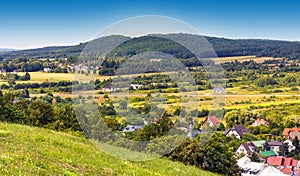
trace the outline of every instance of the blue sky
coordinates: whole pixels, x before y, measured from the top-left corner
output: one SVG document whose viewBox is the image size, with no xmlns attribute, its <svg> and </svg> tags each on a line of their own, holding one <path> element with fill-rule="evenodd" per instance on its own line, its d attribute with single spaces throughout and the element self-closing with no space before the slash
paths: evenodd
<svg viewBox="0 0 300 176">
<path fill-rule="evenodd" d="M 209 0 L 188 1 L 180 0 L 134 0 L 130 1 L 104 0 L 99 1 L 53 0 L 36 1 L 32 0 L 0 0 L 0 48 L 15 48 L 19 49 L 40 47 L 52 45 L 69 45 L 87 41 L 95 36 L 104 28 L 120 20 L 131 17 L 145 15 L 161 15 L 176 18 L 185 22 L 193 26 L 202 34 L 212 36 L 216 36 L 230 38 L 256 38 L 290 40 L 300 40 L 300 2 L 294 1 L 276 1 L 248 0 L 233 1 Z"/>
</svg>

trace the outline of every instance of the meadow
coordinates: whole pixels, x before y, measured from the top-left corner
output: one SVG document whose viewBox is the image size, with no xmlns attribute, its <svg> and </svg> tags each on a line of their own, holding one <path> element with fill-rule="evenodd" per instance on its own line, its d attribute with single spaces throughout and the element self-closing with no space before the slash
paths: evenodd
<svg viewBox="0 0 300 176">
<path fill-rule="evenodd" d="M 149 175 L 157 175 L 161 176 L 174 175 L 188 175 L 192 176 L 196 175 L 211 176 L 216 176 L 219 174 L 215 174 L 201 170 L 191 166 L 187 166 L 181 163 L 161 158 L 148 161 L 136 162 L 132 162 L 115 158 L 101 151 L 89 141 L 87 139 L 73 136 L 65 133 L 39 128 L 12 124 L 0 123 L 0 148 L 1 152 L 0 157 L 0 175 L 6 176 L 11 175 L 62 175 L 66 176 L 85 175 L 105 176 L 116 175 L 134 175 L 138 176 Z"/>
</svg>

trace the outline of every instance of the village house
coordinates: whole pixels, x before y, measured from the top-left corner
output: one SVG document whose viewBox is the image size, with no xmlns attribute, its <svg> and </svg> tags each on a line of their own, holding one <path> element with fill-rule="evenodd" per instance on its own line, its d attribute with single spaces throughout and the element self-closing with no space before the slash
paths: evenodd
<svg viewBox="0 0 300 176">
<path fill-rule="evenodd" d="M 130 84 L 130 87 L 134 90 L 139 89 L 144 86 L 140 84 Z"/>
<path fill-rule="evenodd" d="M 288 146 L 288 151 L 290 152 L 294 150 L 295 150 L 295 146 L 293 145 L 291 140 L 288 139 L 284 141 L 283 144 L 287 144 Z"/>
<path fill-rule="evenodd" d="M 238 155 L 245 155 L 249 156 L 253 154 L 251 153 L 258 153 L 259 151 L 256 147 L 252 142 L 248 142 L 241 144 L 238 149 L 237 149 L 235 153 Z"/>
<path fill-rule="evenodd" d="M 216 93 L 225 93 L 225 88 L 223 87 L 215 87 L 214 89 L 213 87 L 213 92 Z"/>
<path fill-rule="evenodd" d="M 285 139 L 289 139 L 290 133 L 293 132 L 300 132 L 300 128 L 295 127 L 293 128 L 284 128 L 282 135 Z"/>
<path fill-rule="evenodd" d="M 231 128 L 226 130 L 224 133 L 225 136 L 228 137 L 232 135 L 238 139 L 241 139 L 244 133 L 250 133 L 252 132 L 243 126 L 235 126 Z"/>
<path fill-rule="evenodd" d="M 80 71 L 87 71 L 89 69 L 88 66 L 82 66 L 80 69 Z"/>
<path fill-rule="evenodd" d="M 274 140 L 270 141 L 267 141 L 265 145 L 264 144 L 264 149 L 265 151 L 272 150 L 278 155 L 279 152 L 281 147 L 282 147 L 282 142 Z"/>
<path fill-rule="evenodd" d="M 103 89 L 102 90 L 106 92 L 113 92 L 115 90 L 114 86 L 110 85 L 103 87 Z"/>
<path fill-rule="evenodd" d="M 271 156 L 277 156 L 277 154 L 272 150 L 269 150 L 265 151 L 261 151 L 260 150 L 259 155 L 265 158 L 267 158 Z"/>
<path fill-rule="evenodd" d="M 290 158 L 279 156 L 271 156 L 273 157 L 268 157 L 267 162 L 270 165 L 274 166 L 283 173 L 289 175 L 292 173 L 296 176 L 296 175 L 300 175 L 299 165 L 299 161 L 292 158 Z"/>
<path fill-rule="evenodd" d="M 50 72 L 52 70 L 49 68 L 44 68 L 44 70 L 43 68 L 44 72 Z"/>
<path fill-rule="evenodd" d="M 80 66 L 76 65 L 75 64 L 74 69 L 76 72 L 79 71 L 80 71 Z"/>
<path fill-rule="evenodd" d="M 123 132 L 131 132 L 139 130 L 141 127 L 142 129 L 142 126 L 128 125 L 124 128 Z"/>
<path fill-rule="evenodd" d="M 290 132 L 289 135 L 288 139 L 291 141 L 292 141 L 297 137 L 300 141 L 300 132 Z"/>
<path fill-rule="evenodd" d="M 257 148 L 262 149 L 264 144 L 267 142 L 264 140 L 257 140 L 255 141 L 251 141 Z"/>
<path fill-rule="evenodd" d="M 217 126 L 220 122 L 220 121 L 217 117 L 213 116 L 209 116 L 202 122 L 201 127 L 201 129 L 203 129 L 206 123 L 207 124 L 208 124 L 209 127 L 213 127 Z"/>
<path fill-rule="evenodd" d="M 252 124 L 252 126 L 258 126 L 262 125 L 268 127 L 269 126 L 269 122 L 266 121 L 266 120 L 259 118 L 257 118 Z"/>
<path fill-rule="evenodd" d="M 256 162 L 251 162 L 251 161 L 248 157 L 244 156 L 237 161 L 237 164 L 243 171 L 241 175 L 244 176 L 287 176 L 287 175 L 281 172 L 281 171 L 274 167 L 273 166 L 262 163 Z"/>
</svg>

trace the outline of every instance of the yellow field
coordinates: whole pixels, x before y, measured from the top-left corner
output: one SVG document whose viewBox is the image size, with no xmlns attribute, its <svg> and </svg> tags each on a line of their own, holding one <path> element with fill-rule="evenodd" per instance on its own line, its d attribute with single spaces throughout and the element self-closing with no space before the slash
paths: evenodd
<svg viewBox="0 0 300 176">
<path fill-rule="evenodd" d="M 265 61 L 266 60 L 281 60 L 284 58 L 280 58 L 264 57 L 248 56 L 235 56 L 231 57 L 222 57 L 218 58 L 217 62 L 218 64 L 227 62 L 231 62 L 236 60 L 242 62 L 248 61 L 252 60 L 258 63 L 261 63 Z"/>
<path fill-rule="evenodd" d="M 54 81 L 52 82 L 65 80 L 67 81 L 71 81 L 74 80 L 74 74 L 68 73 L 56 73 L 38 72 L 29 72 L 31 78 L 30 82 L 43 82 L 50 81 L 48 82 Z M 17 74 L 21 76 L 26 74 L 24 73 L 26 72 L 21 72 Z M 22 81 L 18 81 L 18 83 L 20 82 Z"/>
<path fill-rule="evenodd" d="M 61 80 L 70 81 L 76 80 L 81 81 L 86 81 L 98 79 L 101 80 L 112 78 L 115 76 L 110 76 L 90 75 L 81 74 L 65 73 L 57 73 L 37 72 L 30 72 L 31 80 L 29 81 L 17 81 L 17 83 L 33 83 L 50 82 L 63 81 Z M 133 77 L 146 75 L 165 74 L 169 74 L 173 72 L 165 72 L 163 73 L 149 73 L 139 74 L 125 75 L 125 77 Z M 17 74 L 21 76 L 25 75 L 25 72 L 20 72 Z M 1 81 L 0 83 L 1 85 Z"/>
</svg>

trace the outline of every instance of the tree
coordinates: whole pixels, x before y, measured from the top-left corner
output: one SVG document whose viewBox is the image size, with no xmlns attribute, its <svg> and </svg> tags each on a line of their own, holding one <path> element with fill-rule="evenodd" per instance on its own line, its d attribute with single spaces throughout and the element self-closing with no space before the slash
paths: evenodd
<svg viewBox="0 0 300 176">
<path fill-rule="evenodd" d="M 225 145 L 223 145 L 224 141 L 221 137 L 215 134 L 211 138 L 208 143 L 205 144 L 204 149 L 204 157 L 203 168 L 210 171 L 226 175 L 237 176 L 241 175 L 241 170 L 237 164 L 235 156 L 233 152 Z"/>
<path fill-rule="evenodd" d="M 257 79 L 254 81 L 254 82 L 257 87 L 264 87 L 269 85 L 273 85 L 277 84 L 276 80 L 274 78 L 270 77 L 261 77 Z"/>
<path fill-rule="evenodd" d="M 32 125 L 42 127 L 47 127 L 47 126 L 55 121 L 54 113 L 52 105 L 45 102 L 43 101 L 38 100 L 31 102 L 31 104 L 29 106 L 29 117 Z"/>
<path fill-rule="evenodd" d="M 280 156 L 288 157 L 289 155 L 289 148 L 288 143 L 283 143 L 283 145 L 281 147 Z"/>
<path fill-rule="evenodd" d="M 29 73 L 27 71 L 26 74 L 24 76 L 24 80 L 26 81 L 31 79 L 31 77 Z"/>
<path fill-rule="evenodd" d="M 194 139 L 192 140 L 187 139 L 186 141 L 185 141 L 181 144 L 168 155 L 169 158 L 174 161 L 179 161 L 185 164 L 195 166 L 201 168 L 202 168 L 202 164 L 204 161 L 204 149 L 200 146 L 198 141 Z"/>
<path fill-rule="evenodd" d="M 255 152 L 253 152 L 250 158 L 252 162 L 260 162 L 260 160 L 258 156 Z"/>
<path fill-rule="evenodd" d="M 224 131 L 225 129 L 225 127 L 223 123 L 221 121 L 217 129 L 217 131 Z"/>
<path fill-rule="evenodd" d="M 73 108 L 72 105 L 68 104 L 64 105 L 64 106 L 57 110 L 57 118 L 55 122 L 53 123 L 56 124 L 52 127 L 55 129 L 61 131 L 82 131 L 78 122 L 76 118 L 76 116 Z"/>
<path fill-rule="evenodd" d="M 283 125 L 286 127 L 291 128 L 296 126 L 300 126 L 300 116 L 296 115 L 290 115 L 292 116 L 288 116 L 283 119 Z"/>
<path fill-rule="evenodd" d="M 293 139 L 292 143 L 294 147 L 295 145 L 295 152 L 294 150 L 295 154 L 295 155 L 299 155 L 298 154 L 300 150 L 300 146 L 298 137 L 297 136 Z"/>
</svg>

